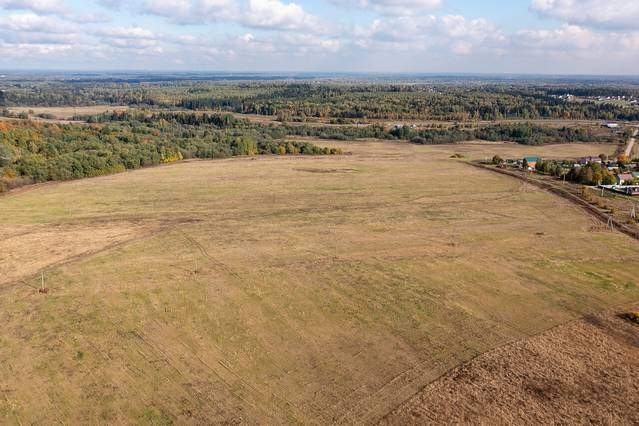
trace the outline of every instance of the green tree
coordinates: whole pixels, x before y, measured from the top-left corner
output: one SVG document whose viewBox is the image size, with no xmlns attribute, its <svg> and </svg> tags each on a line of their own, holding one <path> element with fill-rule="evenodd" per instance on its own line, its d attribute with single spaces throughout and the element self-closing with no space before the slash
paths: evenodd
<svg viewBox="0 0 639 426">
<path fill-rule="evenodd" d="M 11 164 L 13 159 L 13 155 L 12 152 L 8 146 L 4 144 L 0 143 L 0 167 L 5 167 Z"/>
<path fill-rule="evenodd" d="M 236 137 L 231 144 L 231 148 L 234 155 L 256 155 L 258 152 L 256 141 L 249 137 Z"/>
</svg>

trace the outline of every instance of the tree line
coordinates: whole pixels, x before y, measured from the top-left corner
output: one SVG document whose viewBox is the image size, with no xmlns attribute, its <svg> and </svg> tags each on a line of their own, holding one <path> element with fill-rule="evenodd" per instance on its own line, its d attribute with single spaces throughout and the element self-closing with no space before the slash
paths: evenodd
<svg viewBox="0 0 639 426">
<path fill-rule="evenodd" d="M 69 180 L 118 172 L 191 158 L 219 158 L 243 155 L 333 155 L 342 153 L 339 149 L 323 147 L 304 141 L 288 141 L 282 138 L 275 138 L 265 129 L 258 126 L 242 126 L 224 125 L 229 120 L 224 117 L 210 117 L 206 120 L 220 122 L 220 127 L 204 124 L 183 124 L 177 116 L 170 120 L 157 117 L 153 119 L 113 121 L 83 125 L 42 123 L 29 121 L 0 122 L 0 192 L 26 183 L 56 180 Z"/>
</svg>

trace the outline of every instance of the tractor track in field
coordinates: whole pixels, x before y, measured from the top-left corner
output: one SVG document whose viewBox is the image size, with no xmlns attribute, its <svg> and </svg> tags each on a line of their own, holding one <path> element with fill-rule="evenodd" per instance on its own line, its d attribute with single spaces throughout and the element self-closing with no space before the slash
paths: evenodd
<svg viewBox="0 0 639 426">
<path fill-rule="evenodd" d="M 198 249 L 203 256 L 215 266 L 233 277 L 239 281 L 243 283 L 244 278 L 227 265 L 209 254 L 205 247 L 199 242 L 192 237 L 181 231 L 181 233 L 186 240 Z"/>
</svg>

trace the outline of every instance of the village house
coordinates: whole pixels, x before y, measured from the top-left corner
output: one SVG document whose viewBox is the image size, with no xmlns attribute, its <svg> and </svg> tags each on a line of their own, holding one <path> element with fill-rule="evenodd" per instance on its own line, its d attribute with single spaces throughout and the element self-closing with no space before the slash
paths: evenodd
<svg viewBox="0 0 639 426">
<path fill-rule="evenodd" d="M 626 183 L 631 182 L 635 179 L 631 173 L 622 173 L 617 175 L 617 185 L 623 185 Z"/>
<path fill-rule="evenodd" d="M 525 156 L 521 164 L 526 163 L 528 167 L 528 170 L 534 170 L 537 164 L 541 159 L 540 157 L 536 156 Z"/>
<path fill-rule="evenodd" d="M 618 123 L 612 122 L 604 122 L 603 125 L 603 127 L 606 127 L 612 129 L 620 129 L 621 127 L 622 126 Z"/>
<path fill-rule="evenodd" d="M 599 157 L 594 157 L 590 156 L 588 157 L 584 157 L 580 160 L 580 164 L 583 165 L 592 164 L 590 163 L 597 164 L 601 164 L 603 163 L 601 158 Z"/>
</svg>

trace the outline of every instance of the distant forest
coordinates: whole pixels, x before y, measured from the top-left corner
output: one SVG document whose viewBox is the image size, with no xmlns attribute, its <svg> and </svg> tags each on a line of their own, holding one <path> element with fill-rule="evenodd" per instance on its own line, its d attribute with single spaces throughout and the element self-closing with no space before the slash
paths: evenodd
<svg viewBox="0 0 639 426">
<path fill-rule="evenodd" d="M 332 120 L 339 122 L 346 120 L 386 119 L 390 120 L 413 119 L 459 121 L 516 119 L 639 120 L 639 105 L 626 102 L 602 102 L 595 98 L 601 96 L 624 96 L 629 99 L 639 99 L 639 87 L 632 85 L 604 86 L 512 83 L 456 84 L 329 83 L 325 82 L 244 82 L 176 81 L 145 83 L 82 82 L 76 83 L 49 81 L 44 83 L 32 82 L 8 82 L 0 86 L 0 107 L 19 106 L 80 106 L 100 104 L 168 109 L 213 110 L 278 117 L 281 121 Z M 581 97 L 568 99 L 566 93 Z"/>
</svg>

